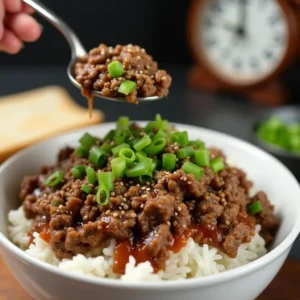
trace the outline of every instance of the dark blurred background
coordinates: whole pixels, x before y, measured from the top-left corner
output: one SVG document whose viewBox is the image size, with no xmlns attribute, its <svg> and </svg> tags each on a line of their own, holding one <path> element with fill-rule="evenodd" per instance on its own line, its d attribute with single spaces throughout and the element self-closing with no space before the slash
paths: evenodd
<svg viewBox="0 0 300 300">
<path fill-rule="evenodd" d="M 102 110 L 105 114 L 107 121 L 113 121 L 120 115 L 127 115 L 134 119 L 151 119 L 158 112 L 171 121 L 191 124 L 214 129 L 251 141 L 251 135 L 252 123 L 255 116 L 264 106 L 250 101 L 234 94 L 223 93 L 213 94 L 189 87 L 187 83 L 187 77 L 191 68 L 194 64 L 188 44 L 187 29 L 188 9 L 192 1 L 184 0 L 179 1 L 163 0 L 129 0 L 125 1 L 115 0 L 106 1 L 102 0 L 43 0 L 42 2 L 54 11 L 70 25 L 78 35 L 86 49 L 90 49 L 101 43 L 110 45 L 134 43 L 144 47 L 160 64 L 161 68 L 166 68 L 173 78 L 173 84 L 168 98 L 154 103 L 135 106 L 124 104 L 119 104 L 99 99 L 95 99 L 95 107 Z M 44 29 L 41 39 L 37 43 L 27 44 L 20 54 L 13 56 L 0 53 L 0 96 L 48 85 L 60 85 L 67 89 L 76 102 L 85 107 L 86 103 L 79 90 L 72 86 L 67 77 L 65 70 L 70 58 L 70 49 L 64 38 L 54 27 L 37 16 Z M 288 92 L 288 103 L 300 103 L 300 66 L 298 58 L 280 77 Z M 291 255 L 300 259 L 300 251 L 294 248 Z"/>
</svg>

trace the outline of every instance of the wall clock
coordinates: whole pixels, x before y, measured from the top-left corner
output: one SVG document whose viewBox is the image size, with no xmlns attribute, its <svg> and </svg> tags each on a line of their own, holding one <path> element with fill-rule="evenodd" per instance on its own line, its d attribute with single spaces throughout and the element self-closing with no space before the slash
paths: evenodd
<svg viewBox="0 0 300 300">
<path fill-rule="evenodd" d="M 300 34 L 300 1 L 296 0 L 193 0 L 188 15 L 188 36 L 191 49 L 196 62 L 196 66 L 189 75 L 189 83 L 204 90 L 217 91 L 228 91 L 245 95 L 255 101 L 271 104 L 280 104 L 287 100 L 286 90 L 280 80 L 281 73 L 299 56 Z"/>
</svg>

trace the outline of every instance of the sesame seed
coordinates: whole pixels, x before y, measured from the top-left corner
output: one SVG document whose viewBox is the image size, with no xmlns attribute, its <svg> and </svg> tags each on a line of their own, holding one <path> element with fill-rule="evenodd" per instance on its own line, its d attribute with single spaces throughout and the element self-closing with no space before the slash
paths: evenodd
<svg viewBox="0 0 300 300">
<path fill-rule="evenodd" d="M 124 183 L 122 182 L 120 182 L 121 186 L 124 186 Z"/>
<path fill-rule="evenodd" d="M 181 206 L 178 206 L 177 209 L 177 211 L 181 211 L 182 210 Z"/>
<path fill-rule="evenodd" d="M 114 197 L 115 196 L 115 192 L 111 192 L 111 196 Z"/>
<path fill-rule="evenodd" d="M 111 210 L 107 210 L 106 213 L 107 215 L 111 214 Z"/>
<path fill-rule="evenodd" d="M 122 217 L 123 216 L 125 215 L 125 211 L 123 209 L 121 212 Z"/>
<path fill-rule="evenodd" d="M 124 197 L 127 197 L 129 195 L 126 193 L 124 193 Z"/>
<path fill-rule="evenodd" d="M 116 211 L 114 214 L 113 212 L 113 217 L 116 218 L 118 217 L 118 213 Z"/>
<path fill-rule="evenodd" d="M 165 222 L 168 223 L 166 224 L 170 226 L 171 224 L 169 221 Z"/>
<path fill-rule="evenodd" d="M 146 191 L 150 191 L 151 189 L 150 188 L 146 188 Z"/>
<path fill-rule="evenodd" d="M 187 184 L 190 185 L 193 183 L 190 181 L 188 181 Z"/>
<path fill-rule="evenodd" d="M 146 184 L 149 186 L 150 184 L 149 180 Z"/>
<path fill-rule="evenodd" d="M 127 210 L 129 209 L 129 207 L 126 203 L 126 205 L 124 205 L 124 209 Z"/>
<path fill-rule="evenodd" d="M 140 207 L 142 210 L 144 208 L 144 204 L 141 204 Z"/>
<path fill-rule="evenodd" d="M 122 210 L 122 207 L 120 206 L 117 208 L 120 210 Z"/>
<path fill-rule="evenodd" d="M 135 218 L 137 216 L 136 213 L 132 213 L 131 216 L 133 218 Z"/>
<path fill-rule="evenodd" d="M 177 224 L 177 221 L 174 221 L 173 224 L 174 228 Z"/>
</svg>

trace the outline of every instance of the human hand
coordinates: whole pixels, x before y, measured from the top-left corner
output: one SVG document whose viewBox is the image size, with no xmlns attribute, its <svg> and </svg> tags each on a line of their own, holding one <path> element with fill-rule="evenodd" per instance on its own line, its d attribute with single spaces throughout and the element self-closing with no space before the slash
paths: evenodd
<svg viewBox="0 0 300 300">
<path fill-rule="evenodd" d="M 0 0 L 0 52 L 2 51 L 11 54 L 17 54 L 23 47 L 23 42 L 32 42 L 37 40 L 40 36 L 42 31 L 41 27 L 38 23 L 30 14 L 32 14 L 34 10 L 20 0 Z"/>
</svg>

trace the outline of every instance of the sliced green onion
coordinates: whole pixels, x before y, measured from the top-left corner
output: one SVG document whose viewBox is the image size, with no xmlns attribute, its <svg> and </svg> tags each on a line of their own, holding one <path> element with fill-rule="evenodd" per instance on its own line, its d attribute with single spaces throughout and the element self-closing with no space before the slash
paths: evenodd
<svg viewBox="0 0 300 300">
<path fill-rule="evenodd" d="M 202 179 L 201 178 L 204 174 L 204 169 L 188 161 L 186 161 L 182 166 L 182 170 L 187 174 L 192 174 L 194 175 L 196 180 Z"/>
<path fill-rule="evenodd" d="M 188 145 L 188 135 L 187 131 L 183 131 L 183 132 L 176 131 L 176 132 L 171 133 L 170 138 L 172 142 L 177 142 L 180 146 L 184 146 Z"/>
<path fill-rule="evenodd" d="M 90 150 L 89 157 L 90 158 L 88 158 L 91 163 L 97 166 L 100 166 L 104 164 L 107 158 L 107 156 L 106 152 L 99 147 L 94 147 Z"/>
<path fill-rule="evenodd" d="M 194 151 L 194 155 L 195 161 L 198 166 L 209 166 L 210 162 L 209 153 L 208 149 L 199 149 Z"/>
<path fill-rule="evenodd" d="M 115 78 L 122 76 L 124 72 L 124 69 L 122 63 L 118 61 L 112 61 L 112 62 L 108 64 L 108 71 L 111 76 Z"/>
<path fill-rule="evenodd" d="M 96 176 L 96 172 L 95 172 L 94 168 L 90 167 L 86 167 L 85 171 L 87 175 L 88 181 L 89 183 L 94 184 L 96 181 L 97 180 Z"/>
<path fill-rule="evenodd" d="M 120 129 L 116 131 L 113 139 L 114 139 L 115 144 L 118 145 L 124 143 L 129 136 L 130 138 L 131 133 L 129 129 Z"/>
<path fill-rule="evenodd" d="M 162 168 L 167 171 L 173 171 L 175 169 L 176 165 L 176 155 L 174 154 L 168 153 L 164 153 L 162 157 Z"/>
<path fill-rule="evenodd" d="M 85 148 L 85 147 L 81 145 L 75 149 L 75 155 L 78 157 L 87 157 L 89 153 L 89 149 Z"/>
<path fill-rule="evenodd" d="M 87 194 L 91 194 L 93 191 L 92 187 L 91 187 L 87 185 L 82 185 L 81 190 L 85 192 Z"/>
<path fill-rule="evenodd" d="M 110 200 L 110 190 L 105 186 L 99 186 L 98 189 L 96 196 L 96 201 L 99 205 L 104 206 L 108 204 Z"/>
<path fill-rule="evenodd" d="M 194 148 L 201 149 L 205 148 L 205 143 L 203 141 L 199 140 L 194 140 L 196 141 L 191 141 L 190 140 L 189 145 L 194 146 Z"/>
<path fill-rule="evenodd" d="M 108 143 L 103 143 L 100 148 L 107 153 L 110 153 L 112 149 L 112 146 Z"/>
<path fill-rule="evenodd" d="M 136 163 L 126 170 L 126 176 L 129 177 L 137 177 L 141 175 L 147 174 L 151 171 L 152 165 L 150 161 L 147 159 L 144 160 L 140 162 Z"/>
<path fill-rule="evenodd" d="M 155 172 L 156 171 L 161 168 L 161 161 L 158 159 L 153 159 L 151 163 L 152 167 L 151 168 L 151 170 L 154 174 Z"/>
<path fill-rule="evenodd" d="M 124 117 L 119 117 L 118 121 L 117 122 L 117 129 L 128 129 L 130 125 L 129 118 L 130 117 L 122 116 Z"/>
<path fill-rule="evenodd" d="M 81 145 L 87 149 L 91 149 L 90 148 L 94 143 L 95 145 L 96 139 L 96 138 L 92 136 L 88 133 L 85 133 L 80 139 L 80 141 L 79 139 Z"/>
<path fill-rule="evenodd" d="M 262 211 L 263 209 L 262 205 L 260 201 L 256 201 L 254 202 L 248 206 L 248 210 L 250 214 L 254 215 Z"/>
<path fill-rule="evenodd" d="M 126 164 L 126 160 L 120 157 L 117 157 L 111 160 L 112 173 L 114 178 L 121 178 L 125 176 Z"/>
<path fill-rule="evenodd" d="M 52 205 L 57 206 L 61 205 L 60 204 L 60 203 L 57 199 L 53 199 L 52 201 Z"/>
<path fill-rule="evenodd" d="M 100 187 L 101 187 L 105 186 L 107 189 L 111 191 L 113 188 L 114 187 L 113 182 L 113 176 L 112 172 L 102 172 L 102 171 L 98 173 L 98 183 Z"/>
<path fill-rule="evenodd" d="M 141 183 L 145 183 L 153 181 L 152 180 L 153 176 L 152 172 L 148 172 L 150 173 L 144 174 L 139 176 L 139 180 Z"/>
<path fill-rule="evenodd" d="M 192 157 L 194 154 L 194 148 L 191 146 L 187 146 L 189 147 L 186 147 L 179 149 L 177 153 L 178 157 L 178 158 L 183 159 L 188 157 Z"/>
<path fill-rule="evenodd" d="M 123 143 L 119 145 L 113 148 L 112 147 L 112 152 L 115 158 L 116 157 L 119 155 L 120 150 L 121 150 L 125 148 L 129 148 L 130 150 L 130 145 L 125 143 Z"/>
<path fill-rule="evenodd" d="M 162 152 L 165 148 L 167 143 L 165 138 L 158 138 L 154 140 L 153 141 L 149 146 L 148 146 L 143 149 L 147 154 L 152 155 L 156 155 Z"/>
<path fill-rule="evenodd" d="M 147 154 L 143 151 L 138 151 L 134 154 L 136 154 L 136 159 L 138 162 L 142 160 L 143 158 L 147 157 Z"/>
<path fill-rule="evenodd" d="M 82 165 L 76 165 L 78 166 L 74 166 L 71 171 L 72 176 L 78 179 L 84 176 L 85 175 L 85 171 L 86 167 Z"/>
<path fill-rule="evenodd" d="M 50 175 L 44 182 L 45 185 L 49 187 L 53 187 L 57 185 L 63 181 L 63 173 L 60 171 L 56 171 Z"/>
<path fill-rule="evenodd" d="M 210 166 L 213 172 L 216 173 L 224 169 L 225 168 L 222 158 L 218 157 L 219 158 L 216 158 L 210 162 Z"/>
<path fill-rule="evenodd" d="M 143 149 L 149 145 L 151 144 L 151 140 L 149 136 L 148 135 L 144 135 L 140 140 L 133 145 L 133 146 L 136 151 L 139 151 Z"/>
<path fill-rule="evenodd" d="M 153 138 L 153 140 L 157 139 L 158 138 L 166 138 L 167 137 L 167 133 L 166 133 L 161 129 L 159 129 L 159 130 Z"/>
<path fill-rule="evenodd" d="M 137 85 L 136 84 L 136 83 L 130 80 L 126 80 L 122 82 L 118 89 L 118 91 L 119 93 L 127 95 L 131 93 L 135 90 Z"/>
<path fill-rule="evenodd" d="M 110 130 L 106 136 L 105 136 L 103 140 L 106 141 L 112 141 L 114 137 L 115 133 L 115 130 Z"/>
<path fill-rule="evenodd" d="M 119 157 L 123 158 L 126 162 L 126 164 L 129 164 L 134 162 L 136 158 L 136 156 L 133 150 L 132 150 L 128 148 L 125 148 L 121 149 L 119 153 Z"/>
</svg>

